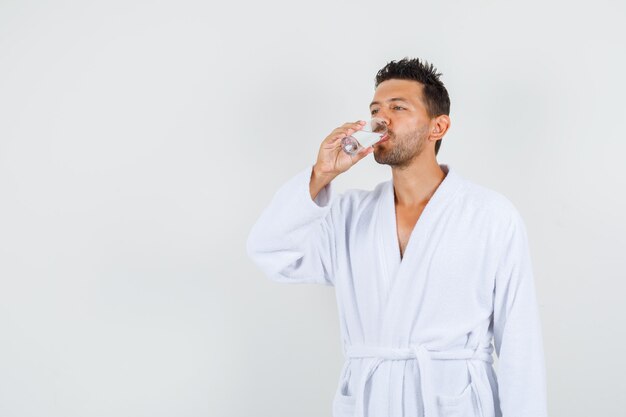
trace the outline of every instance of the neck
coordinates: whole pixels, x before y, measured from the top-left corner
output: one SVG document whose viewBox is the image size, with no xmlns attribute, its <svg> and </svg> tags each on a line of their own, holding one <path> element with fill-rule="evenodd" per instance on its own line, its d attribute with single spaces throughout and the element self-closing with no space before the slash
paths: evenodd
<svg viewBox="0 0 626 417">
<path fill-rule="evenodd" d="M 392 173 L 396 205 L 407 207 L 417 207 L 424 206 L 430 199 L 446 176 L 446 172 L 442 170 L 433 155 L 426 152 L 421 152 L 408 166 L 400 168 L 396 167 L 392 167 Z"/>
</svg>

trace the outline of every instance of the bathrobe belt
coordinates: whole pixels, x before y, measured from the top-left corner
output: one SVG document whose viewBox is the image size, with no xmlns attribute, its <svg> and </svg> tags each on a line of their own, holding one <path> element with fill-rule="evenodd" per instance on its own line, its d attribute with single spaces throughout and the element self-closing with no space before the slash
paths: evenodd
<svg viewBox="0 0 626 417">
<path fill-rule="evenodd" d="M 493 347 L 478 347 L 474 349 L 459 349 L 443 351 L 431 351 L 422 345 L 406 348 L 392 348 L 358 345 L 348 346 L 345 354 L 349 358 L 372 358 L 362 371 L 361 377 L 355 390 L 356 400 L 355 417 L 365 417 L 365 391 L 366 385 L 378 366 L 385 360 L 401 360 L 416 359 L 419 367 L 419 383 L 423 401 L 424 417 L 438 417 L 435 393 L 433 392 L 430 365 L 430 360 L 462 360 L 481 361 L 493 363 L 492 353 Z M 473 384 L 480 385 L 487 383 L 479 374 L 480 370 L 474 363 L 468 367 Z M 478 405 L 481 410 L 481 414 L 485 416 L 490 414 L 489 407 L 493 410 L 493 400 L 491 397 L 486 399 L 490 403 L 483 405 L 478 397 Z M 489 414 L 482 413 L 483 406 L 484 407 Z"/>
</svg>

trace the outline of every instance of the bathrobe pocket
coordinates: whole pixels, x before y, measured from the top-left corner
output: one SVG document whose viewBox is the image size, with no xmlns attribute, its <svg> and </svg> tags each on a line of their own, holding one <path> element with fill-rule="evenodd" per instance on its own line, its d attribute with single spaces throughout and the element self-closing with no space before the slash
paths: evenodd
<svg viewBox="0 0 626 417">
<path fill-rule="evenodd" d="M 475 403 L 472 384 L 470 382 L 460 395 L 455 396 L 441 395 L 437 395 L 437 405 L 440 417 L 481 417 L 478 411 L 478 408 Z"/>
<path fill-rule="evenodd" d="M 354 416 L 356 400 L 354 394 L 351 390 L 350 382 L 351 372 L 348 366 L 341 378 L 333 403 L 333 417 L 352 417 Z"/>
</svg>

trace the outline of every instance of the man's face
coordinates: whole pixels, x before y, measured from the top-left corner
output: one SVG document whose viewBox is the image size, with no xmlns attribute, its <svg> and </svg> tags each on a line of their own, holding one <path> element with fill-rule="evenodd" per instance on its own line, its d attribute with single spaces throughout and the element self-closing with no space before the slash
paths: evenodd
<svg viewBox="0 0 626 417">
<path fill-rule="evenodd" d="M 374 157 L 377 162 L 395 167 L 405 167 L 422 152 L 427 143 L 431 119 L 428 115 L 423 99 L 422 91 L 423 85 L 417 81 L 392 79 L 379 83 L 369 110 L 372 117 L 379 117 L 386 121 L 388 126 L 388 139 L 378 143 L 374 147 Z"/>
</svg>

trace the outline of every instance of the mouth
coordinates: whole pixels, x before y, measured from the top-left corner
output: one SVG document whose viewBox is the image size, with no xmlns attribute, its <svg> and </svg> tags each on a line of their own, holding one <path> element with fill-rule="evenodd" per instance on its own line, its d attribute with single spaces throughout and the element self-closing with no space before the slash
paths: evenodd
<svg viewBox="0 0 626 417">
<path fill-rule="evenodd" d="M 389 136 L 390 135 L 386 134 L 376 143 L 381 143 L 385 142 L 389 140 Z"/>
</svg>

